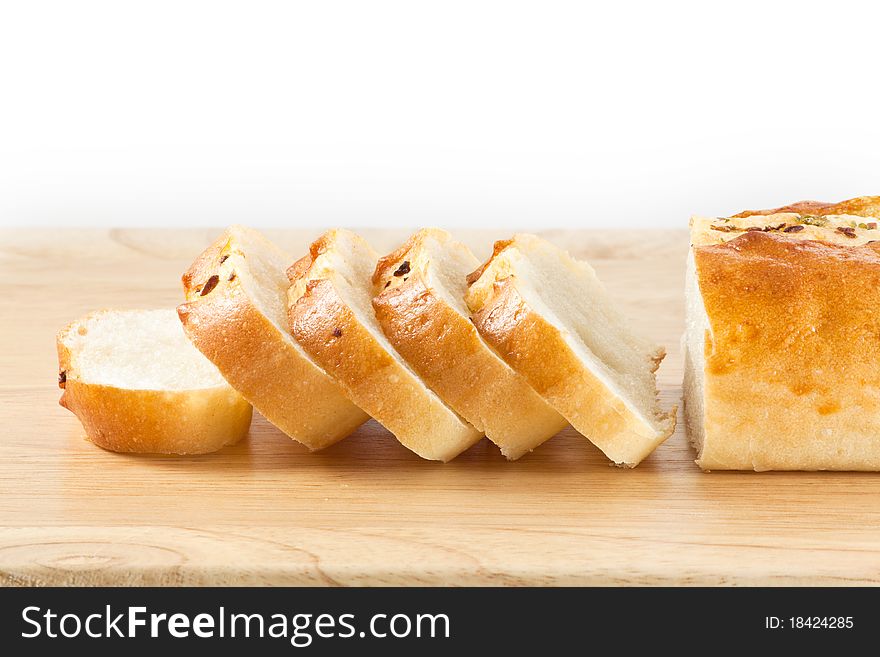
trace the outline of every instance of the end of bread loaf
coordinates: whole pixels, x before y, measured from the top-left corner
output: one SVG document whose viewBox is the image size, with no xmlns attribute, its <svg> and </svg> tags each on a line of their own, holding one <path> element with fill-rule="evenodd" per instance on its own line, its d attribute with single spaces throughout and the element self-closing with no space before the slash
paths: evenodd
<svg viewBox="0 0 880 657">
<path fill-rule="evenodd" d="M 876 437 L 880 434 L 880 342 L 880 319 L 876 310 L 880 303 L 880 242 L 876 241 L 877 225 L 874 215 L 837 214 L 843 212 L 878 212 L 877 197 L 864 197 L 839 204 L 797 204 L 779 210 L 810 211 L 812 215 L 772 211 L 776 214 L 750 214 L 725 220 L 698 218 L 692 221 L 692 247 L 688 258 L 685 406 L 688 434 L 697 451 L 697 463 L 705 470 L 879 470 L 880 460 Z"/>
<path fill-rule="evenodd" d="M 351 399 L 395 435 L 402 444 L 424 458 L 443 461 L 452 459 L 481 438 L 481 433 L 460 417 L 420 379 L 386 338 L 373 311 L 373 275 L 378 256 L 366 241 L 351 231 L 333 230 L 327 232 L 312 244 L 308 255 L 287 270 L 291 283 L 288 294 L 290 330 L 297 341 L 324 370 L 337 381 Z"/>
<path fill-rule="evenodd" d="M 427 227 L 414 234 L 398 249 L 378 261 L 373 276 L 373 307 L 382 330 L 393 346 L 429 387 L 459 414 L 496 444 L 508 460 L 514 460 L 529 452 L 559 432 L 568 423 L 546 402 L 484 342 L 471 321 L 464 298 L 467 291 L 466 276 L 480 264 L 467 247 L 456 241 L 445 231 Z"/>
<path fill-rule="evenodd" d="M 636 466 L 674 431 L 676 410 L 665 412 L 658 407 L 654 374 L 666 352 L 635 334 L 615 307 L 590 266 L 534 235 L 520 234 L 496 244 L 492 257 L 469 277 L 467 301 L 480 334 L 540 394 L 576 428 L 618 465 Z"/>
<path fill-rule="evenodd" d="M 188 336 L 199 350 L 214 363 L 226 379 L 266 418 L 289 436 L 312 450 L 322 449 L 346 437 L 367 419 L 367 415 L 350 401 L 337 386 L 290 336 L 286 325 L 288 280 L 285 271 L 291 259 L 259 232 L 243 226 L 232 226 L 197 258 L 182 278 L 187 302 L 178 307 L 178 315 Z"/>
<path fill-rule="evenodd" d="M 89 440 L 102 448 L 120 452 L 175 454 L 201 454 L 215 451 L 238 441 L 247 434 L 251 418 L 251 406 L 227 384 L 215 367 L 196 350 L 186 338 L 173 310 L 135 311 L 108 311 L 93 313 L 70 324 L 58 334 L 59 384 L 64 391 L 59 403 L 80 418 Z"/>
</svg>

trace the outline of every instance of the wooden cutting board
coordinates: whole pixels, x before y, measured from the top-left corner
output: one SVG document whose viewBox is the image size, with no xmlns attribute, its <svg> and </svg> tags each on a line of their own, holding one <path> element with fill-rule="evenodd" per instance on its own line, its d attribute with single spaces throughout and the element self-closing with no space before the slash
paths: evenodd
<svg viewBox="0 0 880 657">
<path fill-rule="evenodd" d="M 568 429 L 519 462 L 507 463 L 486 440 L 447 465 L 419 460 L 372 421 L 339 445 L 312 455 L 258 417 L 247 440 L 218 454 L 192 458 L 126 456 L 105 452 L 85 441 L 77 418 L 59 406 L 54 333 L 67 322 L 96 307 L 171 307 L 180 301 L 179 275 L 219 230 L 0 231 L 0 368 L 0 583 L 11 585 L 104 584 L 319 585 L 806 584 L 880 583 L 880 475 L 817 473 L 700 473 L 681 429 L 636 470 L 614 469 L 588 441 Z M 682 363 L 679 342 L 683 327 L 683 270 L 688 238 L 684 231 L 552 232 L 545 236 L 591 262 L 640 331 L 666 346 L 669 353 L 658 375 L 663 405 L 679 404 Z M 297 256 L 321 230 L 267 232 Z M 407 231 L 363 231 L 379 251 L 389 251 L 403 240 Z M 498 233 L 464 232 L 457 234 L 483 259 Z"/>
</svg>

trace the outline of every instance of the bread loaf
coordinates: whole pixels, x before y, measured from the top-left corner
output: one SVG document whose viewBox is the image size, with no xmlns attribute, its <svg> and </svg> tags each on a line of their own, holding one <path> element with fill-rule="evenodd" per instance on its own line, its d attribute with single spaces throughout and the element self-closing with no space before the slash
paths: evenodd
<svg viewBox="0 0 880 657">
<path fill-rule="evenodd" d="M 880 197 L 861 197 L 838 204 L 803 202 L 770 211 L 746 212 L 727 219 L 695 217 L 691 220 L 691 248 L 688 260 L 685 392 L 685 414 L 688 434 L 697 451 L 697 463 L 705 470 L 880 470 L 880 241 Z"/>
</svg>

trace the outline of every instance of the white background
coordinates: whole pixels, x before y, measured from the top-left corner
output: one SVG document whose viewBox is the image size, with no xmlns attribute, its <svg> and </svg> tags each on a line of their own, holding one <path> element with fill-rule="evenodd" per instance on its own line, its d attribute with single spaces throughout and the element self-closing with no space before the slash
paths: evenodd
<svg viewBox="0 0 880 657">
<path fill-rule="evenodd" d="M 547 2 L 187 2 L 7 2 L 0 10 L 0 224 L 5 225 L 224 225 L 235 221 L 265 226 L 414 226 L 422 224 L 499 227 L 684 226 L 690 213 L 723 214 L 810 198 L 833 201 L 880 191 L 880 52 L 876 3 L 832 2 Z"/>
</svg>

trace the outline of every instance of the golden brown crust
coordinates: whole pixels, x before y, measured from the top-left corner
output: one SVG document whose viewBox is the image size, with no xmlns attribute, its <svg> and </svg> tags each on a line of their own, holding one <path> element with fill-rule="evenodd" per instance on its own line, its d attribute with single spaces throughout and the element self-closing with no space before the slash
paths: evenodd
<svg viewBox="0 0 880 657">
<path fill-rule="evenodd" d="M 424 458 L 445 461 L 452 459 L 480 439 L 482 435 L 454 413 L 408 369 L 392 356 L 340 297 L 332 281 L 325 278 L 310 278 L 313 272 L 300 270 L 294 274 L 289 307 L 289 322 L 292 335 L 321 367 L 331 375 L 355 402 L 395 435 L 402 444 Z M 313 261 L 325 248 L 331 248 L 332 238 L 329 234 L 318 240 L 320 252 L 311 255 Z M 300 296 L 294 291 L 304 280 L 305 285 Z"/>
<path fill-rule="evenodd" d="M 880 242 L 849 246 L 812 240 L 793 240 L 771 233 L 749 232 L 723 244 L 695 247 L 694 253 L 700 290 L 710 324 L 705 346 L 705 438 L 698 462 L 704 469 L 880 470 L 880 312 Z"/>
<path fill-rule="evenodd" d="M 188 270 L 182 275 L 181 279 L 184 291 L 188 298 L 198 296 L 202 291 L 204 285 L 213 274 L 217 273 L 220 259 L 230 248 L 229 237 L 225 234 L 205 249 L 201 255 L 193 262 Z"/>
<path fill-rule="evenodd" d="M 514 243 L 514 239 L 508 239 L 504 240 L 498 240 L 493 243 L 493 252 L 489 259 L 477 269 L 468 275 L 466 281 L 468 285 L 474 284 L 493 263 L 495 260 L 503 251 Z"/>
<path fill-rule="evenodd" d="M 516 289 L 513 277 L 494 282 L 492 294 L 484 299 L 482 307 L 474 314 L 473 321 L 483 337 L 508 363 L 513 369 L 525 377 L 529 384 L 564 416 L 576 430 L 586 436 L 616 463 L 635 466 L 649 454 L 673 432 L 675 424 L 675 409 L 670 414 L 666 431 L 659 433 L 630 410 L 625 403 L 591 372 L 574 352 L 560 331 L 531 308 Z"/>
<path fill-rule="evenodd" d="M 381 293 L 385 287 L 384 282 L 389 280 L 400 267 L 403 261 L 409 262 L 406 258 L 408 253 L 416 247 L 419 233 L 410 236 L 402 246 L 389 254 L 378 259 L 372 278 L 375 293 Z"/>
<path fill-rule="evenodd" d="M 225 251 L 215 246 L 229 243 L 229 235 L 224 235 L 198 258 L 184 278 L 188 285 L 203 286 L 202 292 L 195 294 L 195 286 L 187 291 L 190 301 L 178 307 L 178 313 L 188 336 L 195 346 L 216 365 L 227 381 L 272 423 L 291 437 L 312 450 L 322 449 L 346 437 L 367 419 L 367 415 L 346 398 L 336 383 L 316 366 L 257 306 L 244 287 L 240 276 L 227 271 L 236 261 L 227 262 L 222 276 L 216 274 Z M 215 276 L 219 279 L 209 293 L 204 294 L 204 283 Z"/>
<path fill-rule="evenodd" d="M 332 283 L 327 280 L 310 280 L 307 284 L 305 294 L 290 307 L 290 326 L 292 334 L 317 363 L 333 376 L 353 400 L 393 433 L 403 445 L 426 459 L 449 461 L 480 439 L 480 434 L 470 429 L 448 410 L 440 407 L 441 401 L 431 402 L 423 389 L 375 339 L 337 295 Z"/>
<path fill-rule="evenodd" d="M 287 269 L 286 273 L 288 280 L 292 283 L 299 279 L 307 272 L 313 261 L 313 258 L 311 254 L 307 254 L 299 259 Z"/>
<path fill-rule="evenodd" d="M 418 251 L 425 231 L 420 231 L 394 252 L 379 261 L 373 279 L 375 287 L 383 291 L 373 299 L 373 307 L 383 331 L 395 348 L 427 384 L 434 391 L 467 420 L 496 443 L 508 459 L 515 460 L 541 444 L 561 430 L 568 423 L 534 392 L 525 381 L 494 355 L 480 337 L 471 321 L 456 310 L 431 287 L 419 265 L 422 259 Z M 406 280 L 395 276 L 404 262 L 409 265 Z M 385 289 L 386 284 L 395 280 L 396 284 Z M 439 263 L 430 263 L 426 266 L 444 266 Z"/>
<path fill-rule="evenodd" d="M 171 454 L 180 455 L 210 453 L 237 442 L 247 434 L 251 419 L 251 405 L 227 386 L 187 391 L 130 390 L 78 381 L 68 381 L 60 401 L 61 405 L 75 414 L 81 422 L 90 441 L 105 449 L 118 452 Z"/>
<path fill-rule="evenodd" d="M 806 200 L 798 202 L 778 208 L 773 209 L 753 210 L 747 210 L 731 216 L 731 218 L 744 218 L 759 215 L 768 215 L 786 213 L 793 213 L 817 216 L 821 216 L 827 213 L 823 212 L 834 205 L 832 204 L 823 202 Z"/>
<path fill-rule="evenodd" d="M 853 215 L 853 216 L 872 217 L 876 218 L 880 217 L 880 196 L 862 196 L 835 204 L 826 214 Z"/>
<path fill-rule="evenodd" d="M 328 231 L 310 244 L 308 253 L 294 262 L 286 271 L 288 279 L 291 284 L 305 277 L 315 261 L 321 254 L 325 253 L 332 242 L 332 236 L 333 231 Z"/>
<path fill-rule="evenodd" d="M 360 323 L 349 308 L 339 297 L 330 280 L 308 280 L 304 295 L 289 307 L 289 321 L 292 335 L 317 362 L 341 382 L 350 382 L 349 388 L 357 391 L 357 397 L 365 407 L 381 406 L 387 400 L 383 385 L 386 370 L 395 366 L 394 358 L 376 344 L 374 339 Z"/>
<path fill-rule="evenodd" d="M 838 203 L 829 203 L 817 201 L 801 201 L 775 209 L 755 210 L 748 210 L 732 216 L 732 218 L 743 218 L 758 215 L 766 215 L 786 213 L 795 213 L 801 215 L 821 216 L 838 215 L 846 215 L 868 217 L 880 217 L 880 196 L 862 196 Z"/>
</svg>

